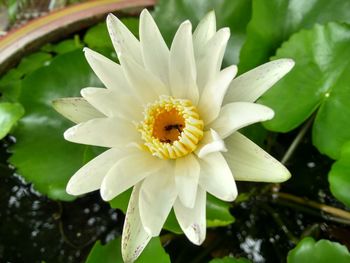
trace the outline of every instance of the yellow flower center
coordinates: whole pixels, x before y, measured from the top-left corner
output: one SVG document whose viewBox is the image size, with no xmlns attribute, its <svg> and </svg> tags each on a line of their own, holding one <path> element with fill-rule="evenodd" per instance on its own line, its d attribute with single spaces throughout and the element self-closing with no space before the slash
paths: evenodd
<svg viewBox="0 0 350 263">
<path fill-rule="evenodd" d="M 184 99 L 178 99 L 168 96 L 161 96 L 157 101 L 147 106 L 144 112 L 144 120 L 138 125 L 138 129 L 141 133 L 141 137 L 145 141 L 145 145 L 152 154 L 163 159 L 175 159 L 186 155 L 192 152 L 196 149 L 199 142 L 203 136 L 203 122 L 199 117 L 196 107 L 192 105 L 191 101 Z"/>
</svg>

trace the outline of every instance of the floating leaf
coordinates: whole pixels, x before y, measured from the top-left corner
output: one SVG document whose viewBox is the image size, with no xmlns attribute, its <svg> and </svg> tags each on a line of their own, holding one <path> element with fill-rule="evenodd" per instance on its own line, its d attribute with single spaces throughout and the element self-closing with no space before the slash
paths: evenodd
<svg viewBox="0 0 350 263">
<path fill-rule="evenodd" d="M 4 138 L 10 131 L 12 128 L 23 115 L 24 114 L 24 110 L 22 106 L 18 103 L 14 103 L 2 102 L 4 103 L 0 103 L 0 139 Z"/>
<path fill-rule="evenodd" d="M 339 160 L 334 163 L 328 176 L 328 179 L 330 184 L 330 188 L 333 195 L 339 200 L 345 204 L 350 207 L 350 190 L 349 192 L 350 186 L 350 141 L 343 146 L 341 156 Z"/>
<path fill-rule="evenodd" d="M 210 261 L 209 263 L 250 263 L 251 261 L 247 260 L 249 259 L 241 258 L 235 258 L 229 257 L 225 257 L 223 258 L 216 258 Z"/>
<path fill-rule="evenodd" d="M 303 28 L 309 28 L 318 23 L 326 23 L 331 21 L 350 22 L 350 1 L 338 0 L 315 0 L 311 1 L 289 0 L 269 0 L 265 1 L 255 0 L 253 4 L 252 18 L 247 27 L 246 40 L 241 50 L 239 68 L 240 72 L 244 72 L 266 62 L 275 52 L 278 47 L 294 33 Z"/>
<path fill-rule="evenodd" d="M 121 238 L 119 237 L 105 245 L 101 245 L 99 241 L 96 242 L 87 258 L 86 263 L 98 263 L 102 262 L 107 263 L 123 263 L 121 252 Z M 160 242 L 159 238 L 153 238 L 146 247 L 140 256 L 135 262 L 144 263 L 153 263 L 155 262 L 170 263 L 170 259 L 168 254 L 164 250 Z"/>
<path fill-rule="evenodd" d="M 86 161 L 87 146 L 84 146 L 67 142 L 63 138 L 63 132 L 73 124 L 59 115 L 51 106 L 51 100 L 64 97 L 77 96 L 81 88 L 88 86 L 102 86 L 93 73 L 84 58 L 83 53 L 80 49 L 79 51 L 70 52 L 56 57 L 49 66 L 41 68 L 23 80 L 21 96 L 19 100 L 26 110 L 26 115 L 21 119 L 14 135 L 18 141 L 11 149 L 12 154 L 10 161 L 18 170 L 19 174 L 25 177 L 28 181 L 33 183 L 35 188 L 42 193 L 48 195 L 51 199 L 70 200 L 74 198 L 65 192 L 66 185 L 69 179 Z"/>
<path fill-rule="evenodd" d="M 350 25 L 335 23 L 330 23 L 324 26 L 317 25 L 311 30 L 304 30 L 296 34 L 277 51 L 277 58 L 288 57 L 293 58 L 297 64 L 294 69 L 263 96 L 259 102 L 272 108 L 275 112 L 275 118 L 263 124 L 272 131 L 286 132 L 296 128 L 316 111 L 317 115 L 313 127 L 313 143 L 319 151 L 335 159 L 339 157 L 341 146 L 350 139 L 350 109 L 349 105 L 350 97 L 350 65 L 347 58 L 350 57 Z"/>
<path fill-rule="evenodd" d="M 338 243 L 325 240 L 321 240 L 316 243 L 314 239 L 307 237 L 300 241 L 297 246 L 288 253 L 287 262 L 290 263 L 328 263 L 332 262 L 341 263 L 346 263 L 350 262 L 350 256 L 349 252 L 346 247 Z"/>
<path fill-rule="evenodd" d="M 154 13 L 155 19 L 162 33 L 162 34 L 169 45 L 180 23 L 187 19 L 191 20 L 193 25 L 197 25 L 200 20 L 211 10 L 215 10 L 217 21 L 217 28 L 229 27 L 231 31 L 231 35 L 226 52 L 225 61 L 225 65 L 237 64 L 240 49 L 244 42 L 245 38 L 245 31 L 251 15 L 251 0 L 229 0 L 217 1 L 187 0 L 159 0 Z"/>
</svg>

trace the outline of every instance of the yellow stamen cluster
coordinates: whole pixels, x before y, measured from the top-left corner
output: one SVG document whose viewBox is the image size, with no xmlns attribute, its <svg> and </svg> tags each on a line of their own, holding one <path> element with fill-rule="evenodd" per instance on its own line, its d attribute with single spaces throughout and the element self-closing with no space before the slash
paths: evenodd
<svg viewBox="0 0 350 263">
<path fill-rule="evenodd" d="M 161 96 L 157 101 L 147 106 L 144 112 L 144 120 L 138 125 L 138 129 L 141 133 L 142 138 L 145 142 L 145 145 L 152 154 L 163 159 L 175 159 L 186 155 L 194 151 L 197 147 L 198 143 L 203 137 L 203 122 L 199 117 L 196 107 L 192 105 L 191 101 L 184 99 L 178 99 L 168 96 Z"/>
</svg>

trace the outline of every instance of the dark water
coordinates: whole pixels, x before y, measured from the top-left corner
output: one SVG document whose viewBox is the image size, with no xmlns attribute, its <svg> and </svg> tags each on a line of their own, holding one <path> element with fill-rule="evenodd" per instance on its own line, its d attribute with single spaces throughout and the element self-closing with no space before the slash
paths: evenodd
<svg viewBox="0 0 350 263">
<path fill-rule="evenodd" d="M 34 191 L 31 185 L 25 182 L 7 165 L 6 161 L 9 156 L 6 150 L 11 140 L 8 138 L 0 142 L 0 262 L 20 263 L 25 262 L 83 262 L 95 241 L 99 239 L 106 242 L 120 235 L 124 218 L 122 213 L 112 209 L 100 199 L 98 193 L 91 194 L 72 202 L 58 202 L 47 199 Z M 166 242 L 165 247 L 173 262 L 207 262 L 213 257 L 222 257 L 228 255 L 247 257 L 254 262 L 285 262 L 288 251 L 294 247 L 293 238 L 298 239 L 304 235 L 312 235 L 316 238 L 325 238 L 337 241 L 349 246 L 350 227 L 346 225 L 338 223 L 322 214 L 317 210 L 298 205 L 285 200 L 273 198 L 267 184 L 238 183 L 240 192 L 256 192 L 251 198 L 232 207 L 232 213 L 236 218 L 236 223 L 229 226 L 213 229 L 209 229 L 205 243 L 200 247 L 194 246 L 183 236 L 173 236 Z M 293 175 L 292 179 L 282 185 L 280 191 L 307 198 L 343 208 L 343 206 L 332 197 L 328 190 L 327 173 L 332 163 L 329 159 L 320 155 L 311 145 L 308 135 L 287 164 Z M 281 156 L 295 134 L 279 135 L 274 142 L 272 150 L 275 156 Z"/>
</svg>

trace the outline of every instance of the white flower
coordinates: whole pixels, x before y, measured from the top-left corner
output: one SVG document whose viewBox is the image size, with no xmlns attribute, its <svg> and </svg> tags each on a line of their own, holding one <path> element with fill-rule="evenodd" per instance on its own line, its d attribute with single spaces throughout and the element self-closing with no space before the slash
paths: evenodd
<svg viewBox="0 0 350 263">
<path fill-rule="evenodd" d="M 132 262 L 137 258 L 152 236 L 158 236 L 172 207 L 183 231 L 192 242 L 198 245 L 202 243 L 206 234 L 206 192 L 226 201 L 233 201 L 237 195 L 235 180 L 273 182 L 283 182 L 291 176 L 288 170 L 271 156 L 237 131 L 241 128 L 254 123 L 271 119 L 275 113 L 269 108 L 253 102 L 291 69 L 295 63 L 289 59 L 281 59 L 265 64 L 234 79 L 237 69 L 234 65 L 221 70 L 221 64 L 230 33 L 228 27 L 216 31 L 215 13 L 211 12 L 201 21 L 192 35 L 192 25 L 188 20 L 181 24 L 175 35 L 170 50 L 165 43 L 153 19 L 147 10 L 143 10 L 140 17 L 140 40 L 136 39 L 128 29 L 113 15 L 108 15 L 107 22 L 110 35 L 120 61 L 120 65 L 89 49 L 84 49 L 87 60 L 106 88 L 85 88 L 81 90 L 82 98 L 68 98 L 55 101 L 54 106 L 62 114 L 78 124 L 65 132 L 64 137 L 71 142 L 108 147 L 109 149 L 91 161 L 74 174 L 67 186 L 67 193 L 74 195 L 79 195 L 99 189 L 104 200 L 108 201 L 133 186 L 123 231 L 122 253 L 125 262 Z"/>
</svg>

